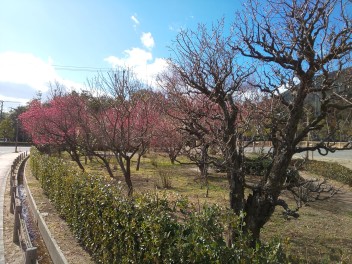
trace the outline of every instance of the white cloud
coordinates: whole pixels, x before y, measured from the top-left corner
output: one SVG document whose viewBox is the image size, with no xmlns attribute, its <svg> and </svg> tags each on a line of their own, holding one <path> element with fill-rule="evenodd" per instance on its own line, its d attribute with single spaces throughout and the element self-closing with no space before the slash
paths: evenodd
<svg viewBox="0 0 352 264">
<path fill-rule="evenodd" d="M 153 59 L 152 53 L 142 49 L 138 48 L 132 48 L 132 49 L 124 51 L 126 57 L 121 58 L 114 56 L 110 56 L 104 59 L 107 62 L 114 68 L 121 67 L 129 67 L 133 69 L 138 78 L 145 82 L 152 85 L 156 84 L 155 78 L 157 74 L 164 70 L 166 67 L 166 60 L 159 58 Z"/>
<path fill-rule="evenodd" d="M 104 59 L 106 61 L 109 63 L 114 67 L 137 67 L 145 65 L 149 62 L 148 61 L 152 60 L 152 53 L 139 48 L 132 48 L 132 49 L 124 51 L 125 55 L 125 57 L 123 58 L 119 58 L 114 56 L 110 56 Z"/>
<path fill-rule="evenodd" d="M 154 40 L 151 33 L 149 32 L 145 33 L 143 33 L 141 37 L 141 41 L 144 46 L 149 49 L 153 48 L 155 43 L 154 44 Z"/>
<path fill-rule="evenodd" d="M 25 84 L 33 87 L 33 89 L 45 92 L 48 90 L 48 82 L 57 78 L 54 68 L 48 63 L 34 56 L 33 54 L 27 53 L 3 52 L 5 53 L 0 53 L 0 81 L 4 82 L 20 84 Z"/>
<path fill-rule="evenodd" d="M 136 26 L 140 24 L 139 20 L 137 19 L 136 15 L 132 15 L 131 18 L 131 19 L 134 23 L 134 28 L 136 28 Z"/>
<path fill-rule="evenodd" d="M 53 65 L 53 59 L 49 57 L 47 62 L 30 53 L 4 52 L 0 54 L 0 83 L 7 84 L 13 88 L 0 88 L 0 98 L 10 101 L 22 101 L 31 99 L 33 98 L 27 98 L 32 94 L 34 94 L 39 91 L 42 93 L 46 93 L 49 89 L 49 83 L 58 82 L 71 90 L 73 86 L 77 89 L 82 89 L 84 85 L 68 80 L 64 79 L 58 75 Z M 1 91 L 1 89 L 7 89 L 5 90 Z"/>
<path fill-rule="evenodd" d="M 167 68 L 167 61 L 165 59 L 161 58 L 156 58 L 153 63 L 152 63 L 148 65 L 148 69 L 149 75 L 155 78 L 157 74 L 161 73 L 163 71 Z"/>
</svg>

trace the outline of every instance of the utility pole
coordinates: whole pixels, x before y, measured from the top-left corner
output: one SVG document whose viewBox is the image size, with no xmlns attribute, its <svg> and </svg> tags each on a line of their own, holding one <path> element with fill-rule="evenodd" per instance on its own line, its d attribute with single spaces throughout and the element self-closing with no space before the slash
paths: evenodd
<svg viewBox="0 0 352 264">
<path fill-rule="evenodd" d="M 0 110 L 0 122 L 2 120 L 3 116 L 3 105 L 4 101 L 0 100 L 0 105 L 1 103 Z"/>
<path fill-rule="evenodd" d="M 18 118 L 16 118 L 16 131 L 15 146 L 15 153 L 18 153 L 18 149 L 17 151 L 18 145 L 18 131 L 19 133 L 18 129 L 19 131 L 18 126 L 19 121 L 18 123 Z"/>
<path fill-rule="evenodd" d="M 0 100 L 0 122 L 3 118 L 3 110 L 4 102 L 6 103 L 10 103 L 21 104 L 21 102 L 15 101 L 8 101 Z"/>
<path fill-rule="evenodd" d="M 310 138 L 310 132 L 308 132 L 307 136 L 306 147 L 308 147 L 311 145 L 309 144 Z M 307 126 L 309 126 L 309 121 L 308 110 L 307 112 L 307 119 L 306 123 L 307 121 Z M 306 159 L 309 160 L 309 150 L 307 150 L 306 155 Z"/>
</svg>

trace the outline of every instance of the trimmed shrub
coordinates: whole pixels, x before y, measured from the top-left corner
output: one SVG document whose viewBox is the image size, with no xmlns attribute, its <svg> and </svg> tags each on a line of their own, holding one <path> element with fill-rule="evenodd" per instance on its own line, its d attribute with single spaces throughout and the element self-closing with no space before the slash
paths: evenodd
<svg viewBox="0 0 352 264">
<path fill-rule="evenodd" d="M 224 239 L 225 227 L 232 226 L 239 229 L 239 218 L 232 213 L 217 206 L 206 206 L 198 212 L 185 198 L 180 198 L 175 201 L 170 201 L 164 197 L 159 197 L 155 194 L 135 195 L 132 199 L 123 195 L 121 185 L 108 183 L 101 177 L 75 171 L 61 159 L 55 158 L 40 154 L 37 150 L 32 148 L 30 162 L 32 173 L 40 182 L 46 193 L 61 215 L 67 222 L 75 235 L 81 243 L 93 257 L 97 263 L 285 263 L 286 259 L 279 242 L 272 245 L 258 245 L 255 249 L 248 247 L 249 238 L 245 236 L 237 240 L 231 248 L 227 246 Z"/>
</svg>

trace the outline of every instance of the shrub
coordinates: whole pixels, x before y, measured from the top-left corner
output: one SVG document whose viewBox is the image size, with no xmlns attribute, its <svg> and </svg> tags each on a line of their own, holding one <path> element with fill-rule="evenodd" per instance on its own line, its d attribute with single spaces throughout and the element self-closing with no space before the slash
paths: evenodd
<svg viewBox="0 0 352 264">
<path fill-rule="evenodd" d="M 264 176 L 268 169 L 270 168 L 272 161 L 269 157 L 262 156 L 259 156 L 255 157 L 246 157 L 245 164 L 245 170 L 246 174 L 261 176 Z"/>
<path fill-rule="evenodd" d="M 158 162 L 157 157 L 154 153 L 152 156 L 151 154 L 150 161 L 151 163 L 154 168 L 157 168 L 158 166 Z"/>
<path fill-rule="evenodd" d="M 159 179 L 157 180 L 156 187 L 160 189 L 171 189 L 172 185 L 171 176 L 172 171 L 169 169 L 158 169 L 157 172 Z"/>
<path fill-rule="evenodd" d="M 286 263 L 280 242 L 270 245 L 258 245 L 254 249 L 247 246 L 249 241 L 249 237 L 244 236 L 236 241 L 232 247 L 227 246 L 224 239 L 225 227 L 232 226 L 239 229 L 239 219 L 232 213 L 215 206 L 204 206 L 203 210 L 197 211 L 187 200 L 180 198 L 172 202 L 164 197 L 159 197 L 155 194 L 135 195 L 132 199 L 123 195 L 121 185 L 108 183 L 101 177 L 75 171 L 68 166 L 62 159 L 54 158 L 41 154 L 34 148 L 31 152 L 30 164 L 32 172 L 40 182 L 46 193 L 61 215 L 65 219 L 80 242 L 92 255 L 97 263 Z"/>
</svg>

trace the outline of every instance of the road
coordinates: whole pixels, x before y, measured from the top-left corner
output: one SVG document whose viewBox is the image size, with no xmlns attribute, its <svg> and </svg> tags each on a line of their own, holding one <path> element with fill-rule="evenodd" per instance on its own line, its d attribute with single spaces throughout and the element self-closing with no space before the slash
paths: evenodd
<svg viewBox="0 0 352 264">
<path fill-rule="evenodd" d="M 318 151 L 314 151 L 313 154 L 313 158 L 317 158 L 318 159 L 322 158 L 337 159 L 352 159 L 352 150 L 340 150 L 342 151 L 337 151 L 334 153 L 330 153 L 326 156 L 320 155 Z M 245 152 L 253 152 L 253 148 L 251 147 L 247 147 L 249 148 L 246 148 Z M 266 153 L 271 149 L 268 147 L 264 147 L 262 151 Z M 295 154 L 298 156 L 305 156 L 307 152 L 303 152 L 299 154 Z M 260 147 L 256 147 L 254 151 L 258 152 L 262 149 Z M 312 151 L 309 151 L 309 157 L 312 157 Z"/>
<path fill-rule="evenodd" d="M 15 146 L 5 146 L 7 147 L 0 146 L 0 155 L 2 155 L 10 153 L 14 153 L 15 151 Z M 28 147 L 18 146 L 17 148 L 18 152 L 29 151 L 30 147 Z"/>
<path fill-rule="evenodd" d="M 309 151 L 309 159 L 327 161 L 332 162 L 336 162 L 351 169 L 352 169 L 352 150 L 340 150 L 342 151 L 337 151 L 334 153 L 330 153 L 326 156 L 320 155 L 318 151 Z M 306 152 L 301 152 L 303 153 L 295 154 L 294 156 L 295 158 L 306 157 Z M 250 148 L 246 148 L 245 152 L 253 152 L 253 148 L 252 147 Z M 269 147 L 264 147 L 262 152 L 267 152 L 269 151 Z M 256 147 L 254 151 L 259 152 L 261 148 L 260 147 Z"/>
</svg>

